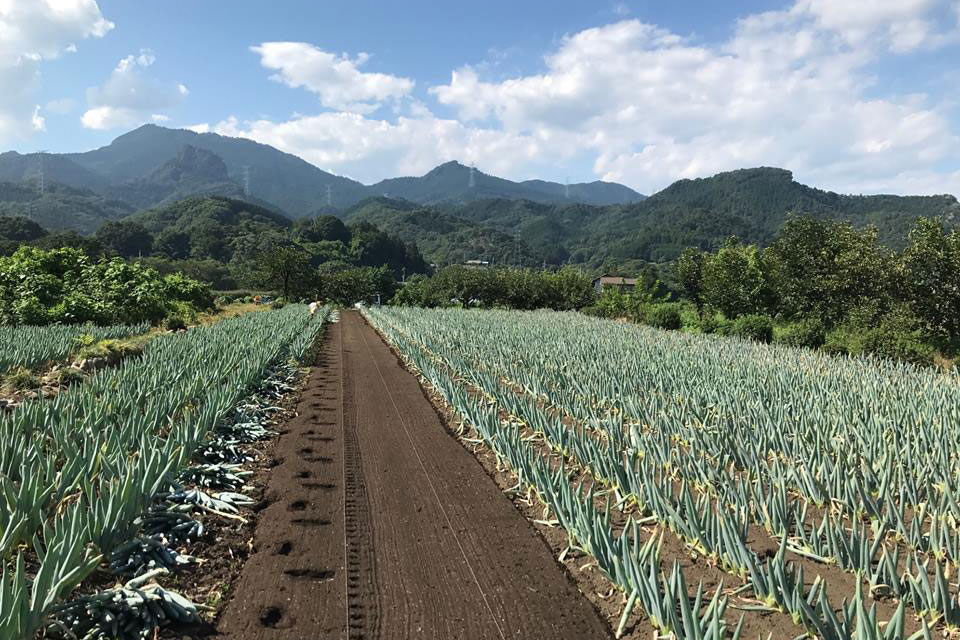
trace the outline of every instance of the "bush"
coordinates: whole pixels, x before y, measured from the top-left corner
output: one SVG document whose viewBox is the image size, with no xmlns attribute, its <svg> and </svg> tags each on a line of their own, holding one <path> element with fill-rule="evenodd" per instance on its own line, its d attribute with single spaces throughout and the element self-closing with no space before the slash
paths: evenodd
<svg viewBox="0 0 960 640">
<path fill-rule="evenodd" d="M 705 334 L 719 333 L 723 333 L 726 325 L 725 321 L 716 314 L 708 312 L 705 312 L 699 321 L 699 327 L 701 332 Z"/>
<path fill-rule="evenodd" d="M 271 309 L 277 310 L 278 309 L 282 309 L 287 303 L 285 298 L 280 297 L 270 302 Z"/>
<path fill-rule="evenodd" d="M 924 331 L 922 323 L 905 308 L 901 307 L 891 311 L 868 323 L 862 314 L 856 314 L 844 324 L 828 334 L 823 349 L 835 354 L 862 355 L 873 355 L 920 364 L 932 363 L 936 350 L 929 335 Z"/>
<path fill-rule="evenodd" d="M 27 368 L 19 367 L 10 372 L 4 377 L 6 383 L 10 388 L 20 391 L 36 389 L 41 386 L 41 382 L 40 378 Z"/>
<path fill-rule="evenodd" d="M 822 322 L 816 319 L 808 319 L 790 323 L 776 329 L 774 335 L 774 342 L 795 347 L 819 348 L 824 345 L 826 338 L 826 330 Z"/>
<path fill-rule="evenodd" d="M 179 331 L 186 330 L 187 324 L 184 318 L 179 314 L 172 314 L 165 319 L 164 326 L 168 331 Z"/>
<path fill-rule="evenodd" d="M 768 343 L 772 341 L 773 335 L 773 324 L 772 320 L 769 316 L 760 314 L 750 314 L 740 316 L 729 323 L 725 328 L 724 334 L 764 343 Z"/>
<path fill-rule="evenodd" d="M 74 367 L 66 367 L 56 372 L 56 380 L 60 386 L 68 386 L 77 383 L 82 382 L 86 377 L 83 371 Z"/>
<path fill-rule="evenodd" d="M 642 312 L 642 318 L 644 323 L 656 328 L 667 330 L 679 330 L 682 324 L 679 306 L 674 303 L 662 303 L 646 305 Z"/>
</svg>

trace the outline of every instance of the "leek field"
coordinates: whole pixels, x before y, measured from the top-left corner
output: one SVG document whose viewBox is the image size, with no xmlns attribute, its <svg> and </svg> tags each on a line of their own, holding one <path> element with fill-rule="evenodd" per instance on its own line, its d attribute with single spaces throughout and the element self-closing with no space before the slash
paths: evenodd
<svg viewBox="0 0 960 640">
<path fill-rule="evenodd" d="M 203 514 L 229 514 L 245 502 L 242 463 L 248 459 L 245 445 L 269 435 L 267 425 L 276 399 L 293 382 L 302 360 L 322 328 L 328 309 L 312 317 L 303 305 L 290 305 L 280 310 L 249 313 L 180 334 L 166 334 L 149 341 L 141 357 L 130 358 L 49 399 L 30 400 L 0 416 L 0 639 L 30 640 L 42 632 L 48 637 L 81 638 L 152 638 L 162 623 L 197 621 L 197 606 L 162 585 L 167 571 L 196 560 L 173 551 L 203 534 Z M 6 360 L 18 364 L 57 357 L 73 336 L 73 330 L 52 327 L 9 331 L 0 335 Z M 138 326 L 107 329 L 100 337 L 127 335 L 140 330 Z M 26 337 L 32 349 L 16 351 Z"/>
<path fill-rule="evenodd" d="M 787 621 L 793 637 L 869 640 L 954 636 L 960 628 L 957 569 L 960 558 L 960 476 L 957 455 L 960 432 L 960 380 L 957 375 L 884 360 L 834 357 L 811 351 L 708 336 L 669 332 L 566 313 L 389 308 L 368 309 L 366 316 L 451 410 L 466 442 L 489 449 L 516 479 L 513 495 L 528 495 L 543 504 L 543 522 L 563 529 L 567 543 L 560 556 L 581 555 L 600 570 L 624 603 L 618 636 L 629 625 L 648 625 L 642 636 L 711 639 L 743 637 L 743 616 L 763 614 Z M 675 550 L 724 573 L 724 587 L 713 592 L 686 580 Z"/>
</svg>

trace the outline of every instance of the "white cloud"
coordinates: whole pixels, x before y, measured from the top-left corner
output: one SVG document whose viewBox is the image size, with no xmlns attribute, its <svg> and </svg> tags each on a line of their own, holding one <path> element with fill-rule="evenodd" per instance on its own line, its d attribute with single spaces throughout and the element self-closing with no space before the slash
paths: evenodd
<svg viewBox="0 0 960 640">
<path fill-rule="evenodd" d="M 942 48 L 940 55 L 957 54 L 957 0 L 882 0 L 867 4 L 846 0 L 798 0 L 786 9 L 744 16 L 726 41 L 709 43 L 632 19 L 570 34 L 545 56 L 542 71 L 498 81 L 485 78 L 482 64 L 453 70 L 449 84 L 432 87 L 427 93 L 457 116 L 439 117 L 399 77 L 359 72 L 367 57 L 334 56 L 309 45 L 285 43 L 254 48 L 279 82 L 317 92 L 324 106 L 340 111 L 294 116 L 286 121 L 229 119 L 212 127 L 218 132 L 252 138 L 296 154 L 321 167 L 369 182 L 388 176 L 417 174 L 451 158 L 476 163 L 484 170 L 516 179 L 565 173 L 570 163 L 590 165 L 598 178 L 621 181 L 647 194 L 680 178 L 702 176 L 736 168 L 765 165 L 789 168 L 802 182 L 843 192 L 960 193 L 960 174 L 951 168 L 960 165 L 960 133 L 947 103 L 923 93 L 901 93 L 885 88 L 876 78 L 877 69 L 906 52 Z M 406 98 L 391 118 L 373 118 L 369 113 L 386 100 Z"/>
<path fill-rule="evenodd" d="M 413 80 L 382 73 L 363 72 L 359 69 L 369 60 L 369 54 L 361 53 L 352 59 L 346 54 L 338 55 L 324 51 L 308 43 L 296 42 L 267 42 L 250 48 L 260 56 L 262 66 L 277 72 L 270 78 L 294 88 L 304 88 L 318 95 L 323 106 L 348 112 L 367 113 L 374 111 L 387 100 L 400 98 L 409 94 L 414 85 Z"/>
<path fill-rule="evenodd" d="M 41 82 L 41 62 L 77 51 L 75 42 L 90 37 L 101 37 L 113 28 L 114 24 L 104 18 L 95 0 L 0 0 L 0 143 L 6 143 L 29 136 L 32 132 L 44 130 L 44 121 L 36 104 Z"/>
<path fill-rule="evenodd" d="M 92 87 L 87 90 L 88 109 L 82 116 L 81 121 L 84 127 L 92 129 L 108 129 L 134 126 L 149 121 L 161 121 L 168 116 L 158 111 L 177 106 L 189 92 L 183 84 L 169 85 L 147 75 L 144 70 L 153 65 L 156 59 L 151 51 L 143 50 L 137 55 L 130 55 L 120 60 L 105 83 L 99 87 Z"/>
<path fill-rule="evenodd" d="M 208 133 L 211 129 L 209 123 L 200 123 L 184 127 L 186 129 L 192 131 L 196 133 Z"/>
</svg>

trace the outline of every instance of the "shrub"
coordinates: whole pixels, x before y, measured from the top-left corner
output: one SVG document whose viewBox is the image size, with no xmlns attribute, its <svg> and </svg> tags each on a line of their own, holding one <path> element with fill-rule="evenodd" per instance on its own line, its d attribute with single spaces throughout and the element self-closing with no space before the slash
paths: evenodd
<svg viewBox="0 0 960 640">
<path fill-rule="evenodd" d="M 171 314 L 164 320 L 164 327 L 170 331 L 179 331 L 186 330 L 187 324 L 183 316 L 179 314 Z"/>
<path fill-rule="evenodd" d="M 66 386 L 80 382 L 84 380 L 86 376 L 82 370 L 74 367 L 67 367 L 59 370 L 56 374 L 56 380 L 60 386 Z"/>
<path fill-rule="evenodd" d="M 680 311 L 677 304 L 671 303 L 654 304 L 646 305 L 642 312 L 642 319 L 644 323 L 656 328 L 668 330 L 676 330 L 680 329 L 682 325 Z"/>
<path fill-rule="evenodd" d="M 816 319 L 808 319 L 787 324 L 776 329 L 774 336 L 774 341 L 780 344 L 796 347 L 818 348 L 824 345 L 826 338 L 826 331 L 823 323 Z"/>
<path fill-rule="evenodd" d="M 863 355 L 868 354 L 920 364 L 930 364 L 933 360 L 936 350 L 920 321 L 904 307 L 899 307 L 875 319 L 871 318 L 867 319 L 861 314 L 855 314 L 845 323 L 827 335 L 824 347 L 826 351 L 836 354 Z"/>
<path fill-rule="evenodd" d="M 41 386 L 41 382 L 40 378 L 27 368 L 19 367 L 9 372 L 5 377 L 5 382 L 11 388 L 19 391 L 36 389 Z"/>
<path fill-rule="evenodd" d="M 271 302 L 270 305 L 272 309 L 282 309 L 287 303 L 285 298 L 279 297 Z"/>
<path fill-rule="evenodd" d="M 706 334 L 719 333 L 723 333 L 727 323 L 715 313 L 705 312 L 699 321 L 699 327 L 702 333 Z"/>
<path fill-rule="evenodd" d="M 769 316 L 760 314 L 750 314 L 737 317 L 726 326 L 724 333 L 730 335 L 759 342 L 768 343 L 772 341 L 773 333 L 773 324 L 772 320 Z"/>
</svg>

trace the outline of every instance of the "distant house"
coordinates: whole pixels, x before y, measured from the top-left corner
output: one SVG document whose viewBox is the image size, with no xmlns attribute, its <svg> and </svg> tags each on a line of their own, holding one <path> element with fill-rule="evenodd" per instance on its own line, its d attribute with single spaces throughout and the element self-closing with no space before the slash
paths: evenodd
<svg viewBox="0 0 960 640">
<path fill-rule="evenodd" d="M 635 287 L 637 282 L 636 278 L 628 278 L 617 276 L 613 276 L 605 274 L 593 280 L 593 285 L 595 292 L 599 295 L 606 289 L 614 288 L 618 289 L 621 293 L 631 293 Z"/>
<path fill-rule="evenodd" d="M 489 261 L 481 260 L 468 260 L 464 262 L 464 267 L 471 269 L 483 269 L 489 267 L 490 263 Z"/>
</svg>

